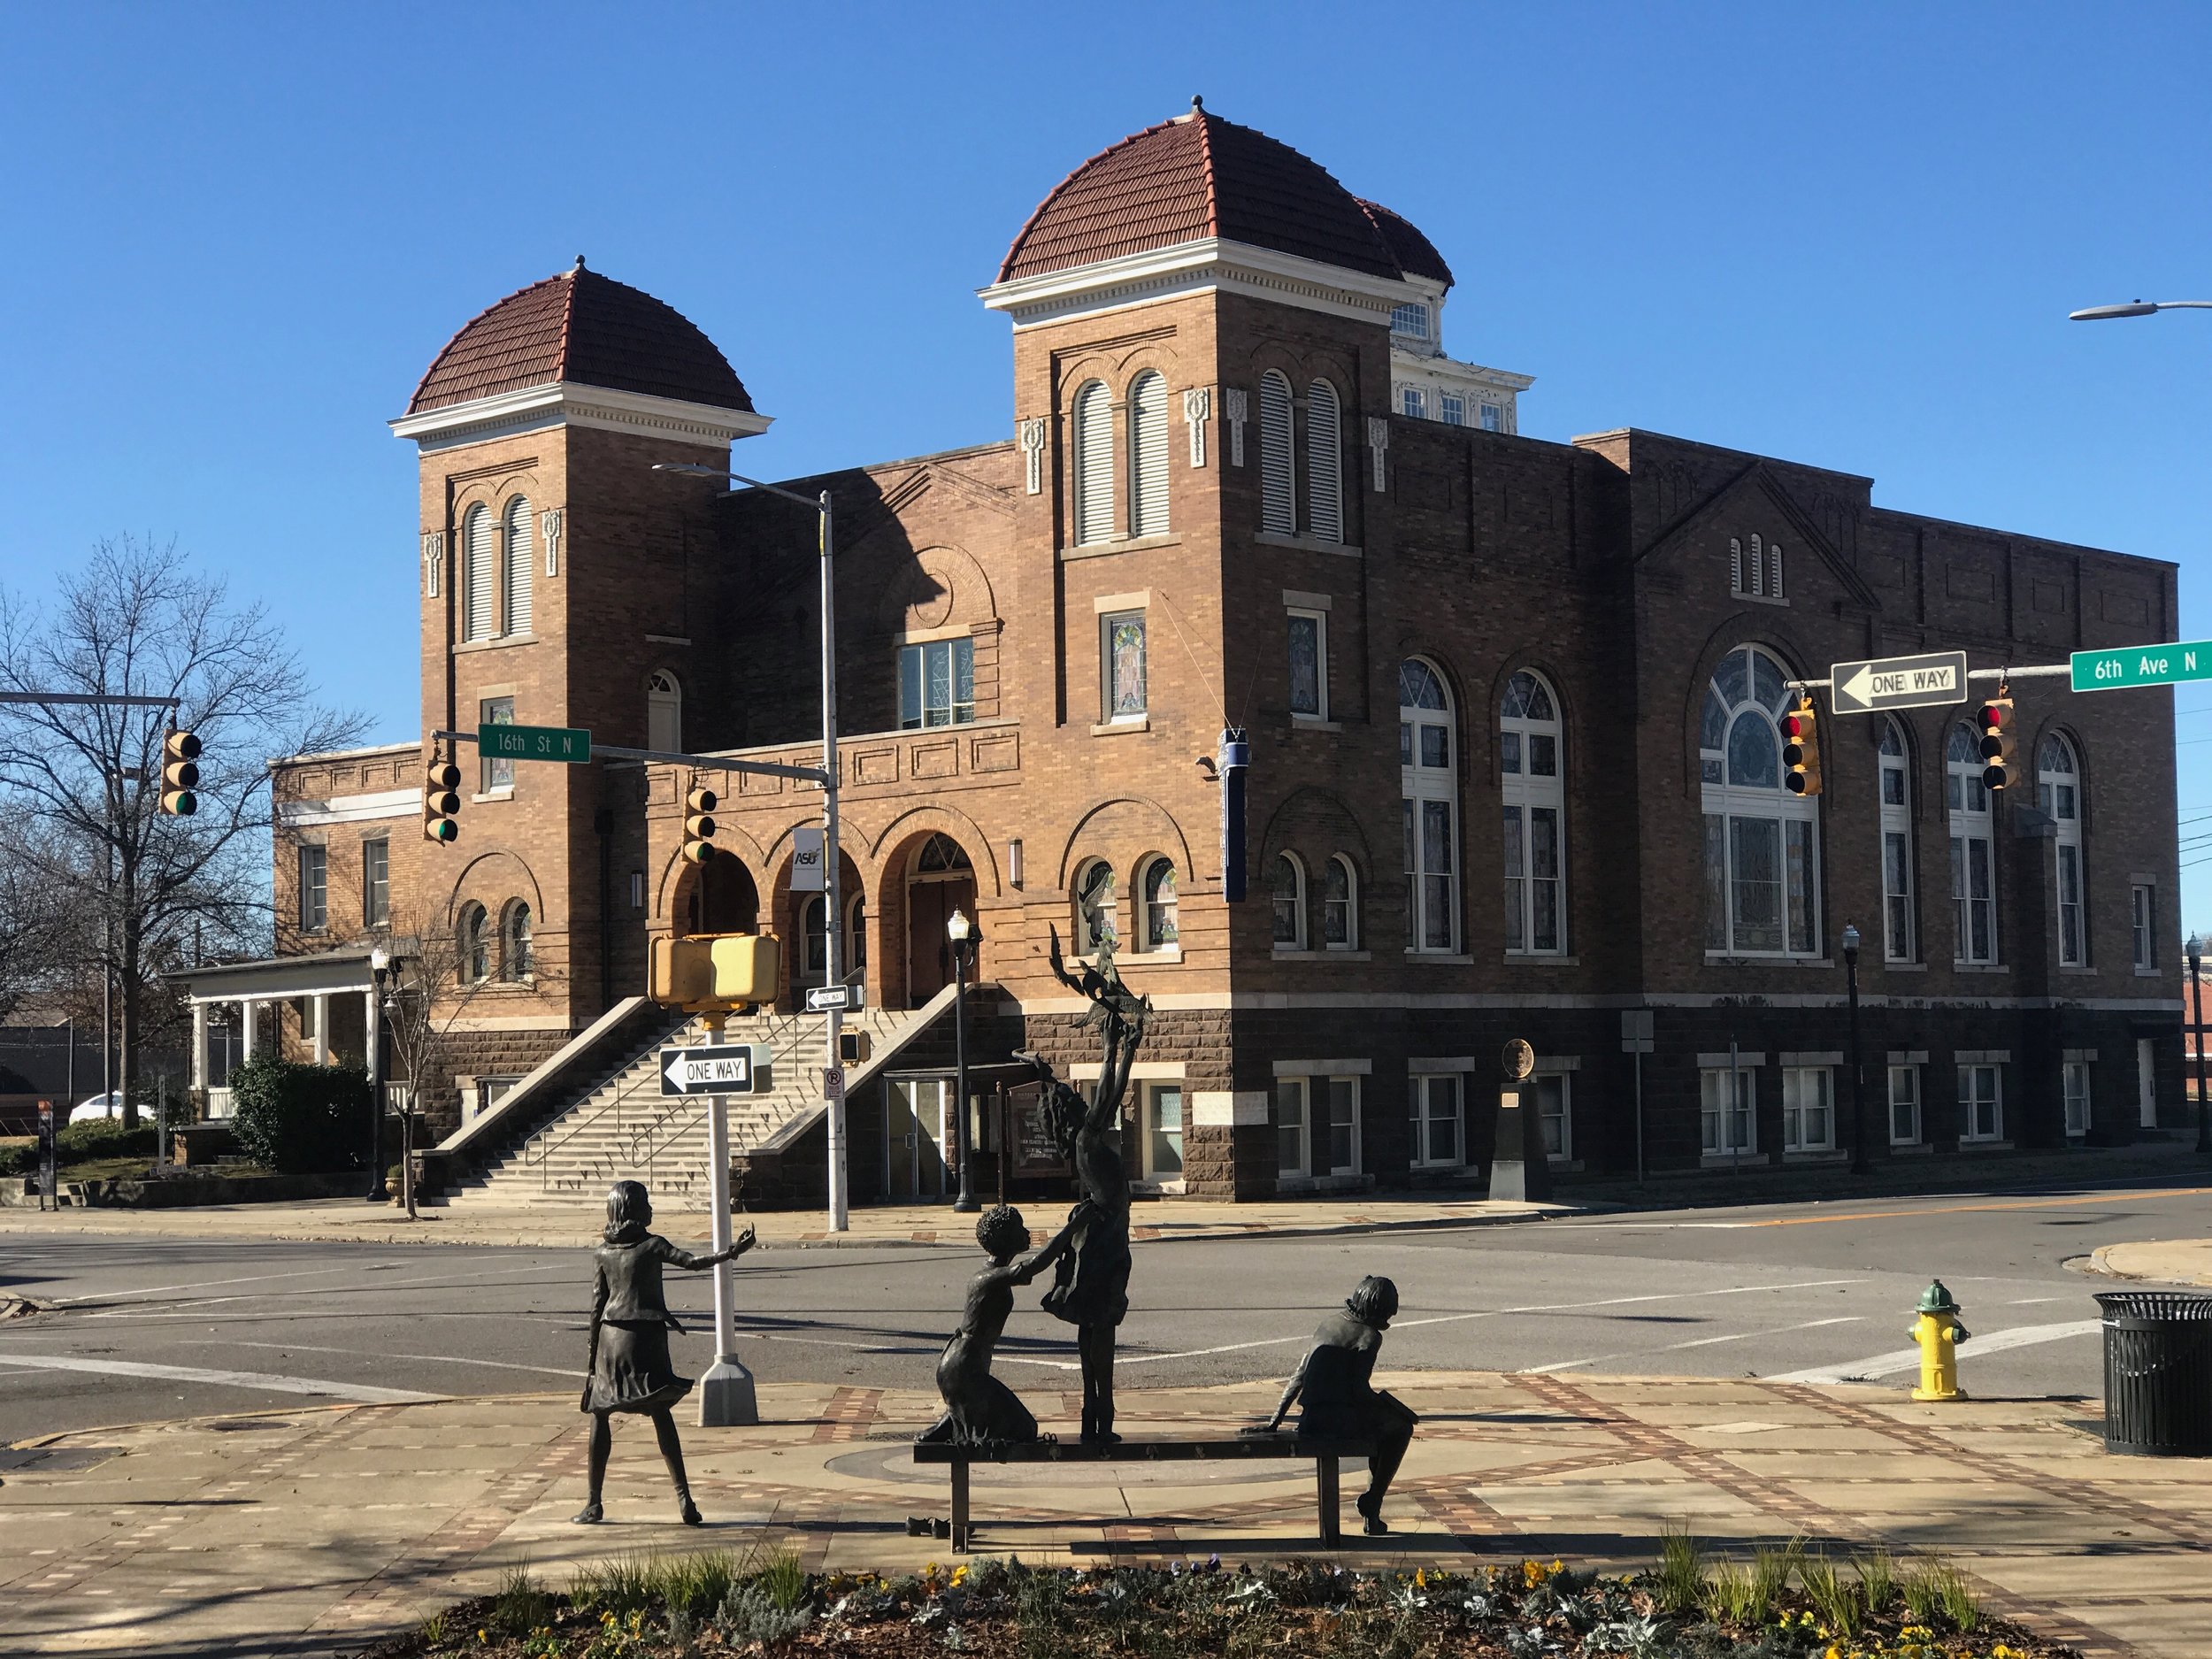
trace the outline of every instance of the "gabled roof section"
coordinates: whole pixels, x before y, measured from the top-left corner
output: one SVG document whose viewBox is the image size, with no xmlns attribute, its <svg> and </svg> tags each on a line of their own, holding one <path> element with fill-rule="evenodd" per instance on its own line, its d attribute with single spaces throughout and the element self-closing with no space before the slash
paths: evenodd
<svg viewBox="0 0 2212 1659">
<path fill-rule="evenodd" d="M 642 291 L 587 269 L 580 257 L 572 269 L 519 290 L 484 311 L 456 334 L 428 367 L 408 405 L 407 417 L 528 388 L 563 382 L 621 391 L 713 408 L 755 413 L 749 394 L 721 352 L 700 329 L 672 307 Z"/>
<path fill-rule="evenodd" d="M 1448 265 L 1425 234 L 1399 214 L 1379 204 L 1361 198 L 1359 204 L 1373 224 L 1403 273 L 1440 281 L 1448 288 L 1455 281 Z"/>
<path fill-rule="evenodd" d="M 1217 239 L 1263 248 L 1374 276 L 1399 280 L 1405 270 L 1365 206 L 1316 162 L 1265 134 L 1212 115 L 1195 98 L 1191 111 L 1125 138 L 1083 164 L 1046 197 L 1015 238 L 996 279 L 1002 283 L 1188 242 Z"/>
<path fill-rule="evenodd" d="M 1701 503 L 1678 518 L 1633 556 L 1631 564 L 1639 564 L 1659 554 L 1678 549 L 1694 534 L 1706 528 L 1747 493 L 1760 493 L 1785 520 L 1796 543 L 1815 552 L 1855 603 L 1875 611 L 1883 610 L 1882 603 L 1850 563 L 1802 510 L 1764 459 L 1755 459 Z"/>
</svg>

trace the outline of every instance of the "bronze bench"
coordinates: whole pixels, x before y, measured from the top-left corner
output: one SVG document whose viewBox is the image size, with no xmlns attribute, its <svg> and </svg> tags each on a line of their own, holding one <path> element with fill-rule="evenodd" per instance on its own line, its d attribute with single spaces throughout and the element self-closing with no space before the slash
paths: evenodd
<svg viewBox="0 0 2212 1659">
<path fill-rule="evenodd" d="M 912 1450 L 917 1465 L 949 1465 L 951 1486 L 951 1545 L 955 1553 L 967 1553 L 971 1548 L 970 1469 L 973 1463 L 1123 1463 L 1309 1458 L 1315 1463 L 1320 1541 L 1325 1548 L 1340 1548 L 1340 1459 L 1368 1457 L 1372 1448 L 1367 1441 L 1325 1440 L 1285 1432 L 1213 1439 L 1125 1439 L 1113 1445 L 1094 1445 L 1074 1441 L 1040 1441 L 992 1445 L 967 1445 L 917 1441 Z"/>
</svg>

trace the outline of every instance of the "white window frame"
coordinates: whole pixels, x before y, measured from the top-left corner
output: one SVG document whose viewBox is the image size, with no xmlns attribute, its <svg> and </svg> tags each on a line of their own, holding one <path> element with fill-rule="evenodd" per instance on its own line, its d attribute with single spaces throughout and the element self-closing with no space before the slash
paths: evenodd
<svg viewBox="0 0 2212 1659">
<path fill-rule="evenodd" d="M 1177 872 L 1171 859 L 1164 855 L 1150 855 L 1140 862 L 1133 899 L 1138 929 L 1137 950 L 1148 954 L 1179 954 L 1179 883 L 1164 904 L 1154 900 L 1152 884 L 1156 874 L 1164 869 L 1171 882 L 1177 882 Z M 1164 918 L 1170 936 L 1159 938 L 1159 925 Z"/>
<path fill-rule="evenodd" d="M 503 982 L 520 984 L 534 983 L 536 967 L 534 921 L 527 901 L 515 899 L 502 909 L 499 927 L 499 975 Z"/>
<path fill-rule="evenodd" d="M 1974 1062 L 1957 1065 L 1960 1091 L 1959 1113 L 1959 1140 L 1964 1144 L 2001 1141 L 2004 1136 L 2003 1067 L 2000 1064 Z M 1977 1123 L 1977 1113 L 1981 1103 L 1978 1087 L 1984 1073 L 1990 1081 L 1991 1126 L 1985 1132 Z"/>
<path fill-rule="evenodd" d="M 1302 1076 L 1277 1078 L 1272 1109 L 1273 1125 L 1278 1137 L 1279 1179 L 1303 1179 L 1312 1177 L 1312 1078 Z M 1286 1099 L 1294 1100 L 1298 1106 L 1298 1121 L 1294 1124 L 1285 1121 L 1284 1104 Z M 1294 1163 L 1284 1160 L 1282 1154 L 1286 1146 L 1299 1153 Z"/>
<path fill-rule="evenodd" d="M 2037 796 L 2039 807 L 2054 820 L 2055 916 L 2060 965 L 2078 967 L 2089 965 L 2085 898 L 2085 857 L 2083 832 L 2083 797 L 2079 758 L 2072 743 L 2063 733 L 2048 733 L 2039 744 L 2037 757 Z"/>
<path fill-rule="evenodd" d="M 1279 370 L 1268 369 L 1260 376 L 1259 405 L 1262 530 L 1273 534 L 1295 535 L 1298 528 L 1294 400 L 1288 378 Z"/>
<path fill-rule="evenodd" d="M 389 925 L 390 918 L 390 838 L 382 835 L 365 838 L 360 843 L 363 864 L 362 878 L 363 926 L 376 928 Z M 373 867 L 373 863 L 381 863 L 380 877 Z"/>
<path fill-rule="evenodd" d="M 1728 1108 L 1730 1069 L 1724 1067 L 1701 1069 L 1701 1148 L 1705 1159 L 1757 1156 L 1757 1071 L 1747 1064 L 1734 1071 L 1736 1105 L 1732 1114 Z M 1740 1130 L 1741 1144 L 1732 1144 L 1732 1135 Z"/>
<path fill-rule="evenodd" d="M 1834 1069 L 1827 1065 L 1785 1067 L 1782 1073 L 1784 1153 L 1812 1153 L 1833 1151 L 1837 1144 Z M 1815 1118 L 1824 1126 L 1817 1140 L 1807 1135 L 1808 1118 Z"/>
<path fill-rule="evenodd" d="M 480 795 L 511 794 L 514 788 L 516 762 L 512 757 L 483 756 L 480 759 Z M 516 697 L 506 695 L 480 698 L 480 724 L 514 724 Z"/>
<path fill-rule="evenodd" d="M 1333 382 L 1317 378 L 1308 388 L 1305 426 L 1308 489 L 1306 532 L 1316 540 L 1336 544 L 1344 543 L 1345 512 L 1342 485 L 1344 440 L 1341 398 Z"/>
<path fill-rule="evenodd" d="M 1094 545 L 1114 540 L 1116 472 L 1113 452 L 1114 422 L 1111 392 L 1102 380 L 1092 380 L 1078 388 L 1071 403 L 1071 428 L 1073 540 L 1076 545 Z"/>
<path fill-rule="evenodd" d="M 1446 392 L 1440 395 L 1440 419 L 1444 424 L 1463 426 L 1466 425 L 1466 407 L 1463 395 Z"/>
<path fill-rule="evenodd" d="M 947 639 L 905 643 L 898 647 L 898 719 L 900 730 L 918 730 L 972 723 L 975 718 L 973 635 L 960 635 Z M 940 661 L 943 664 L 948 700 L 942 706 L 932 704 L 932 667 Z M 910 679 L 914 686 L 914 699 L 910 704 Z M 966 696 L 962 697 L 964 664 Z"/>
<path fill-rule="evenodd" d="M 532 579 L 534 558 L 535 517 L 526 498 L 518 495 L 510 500 L 500 518 L 500 538 L 503 554 L 500 610 L 502 636 L 529 634 L 532 629 Z"/>
<path fill-rule="evenodd" d="M 1324 868 L 1323 908 L 1324 922 L 1322 941 L 1324 949 L 1350 952 L 1360 949 L 1359 874 L 1348 854 L 1338 853 L 1331 856 Z M 1329 898 L 1327 889 L 1328 877 L 1331 871 L 1340 872 L 1346 894 L 1341 901 Z M 1340 940 L 1330 937 L 1330 911 L 1341 903 L 1344 925 Z"/>
<path fill-rule="evenodd" d="M 497 602 L 497 548 L 496 522 L 488 504 L 479 502 L 464 515 L 461 534 L 460 632 L 464 642 L 483 641 L 497 637 L 500 611 Z"/>
<path fill-rule="evenodd" d="M 1561 957 L 1568 953 L 1566 858 L 1564 723 L 1557 692 L 1545 676 L 1525 668 L 1510 676 L 1500 720 L 1500 749 L 1504 900 L 1507 915 L 1506 955 Z M 1537 827 L 1543 813 L 1550 814 L 1554 873 L 1546 878 L 1536 873 Z M 1541 886 L 1551 887 L 1553 936 L 1549 943 L 1539 941 L 1537 926 Z M 1530 704 L 1519 683 L 1525 677 L 1553 711 L 1548 720 L 1509 711 Z M 1540 751 L 1548 744 L 1552 765 L 1548 776 L 1533 771 Z"/>
<path fill-rule="evenodd" d="M 323 842 L 307 842 L 298 846 L 297 867 L 298 881 L 298 919 L 301 933 L 321 933 L 328 930 L 328 849 Z"/>
<path fill-rule="evenodd" d="M 2154 972 L 2157 967 L 2155 884 L 2138 881 L 2131 884 L 2131 918 L 2133 965 L 2139 971 Z"/>
<path fill-rule="evenodd" d="M 1294 851 L 1284 849 L 1270 864 L 1271 929 L 1274 949 L 1279 951 L 1305 951 L 1308 948 L 1308 878 L 1302 859 Z M 1286 898 L 1281 889 L 1280 875 L 1286 870 L 1291 875 L 1292 894 Z M 1294 924 L 1290 935 L 1284 935 L 1283 924 L 1286 918 Z"/>
<path fill-rule="evenodd" d="M 1499 403 L 1484 403 L 1479 405 L 1479 414 L 1480 428 L 1486 432 L 1499 433 L 1506 431 L 1504 405 Z"/>
<path fill-rule="evenodd" d="M 1888 1138 L 1891 1146 L 1913 1146 L 1924 1143 L 1924 1129 L 1922 1112 L 1921 1065 L 1913 1063 L 1890 1064 L 1886 1071 L 1886 1110 Z M 1901 1107 L 1909 1112 L 1909 1134 L 1898 1134 L 1899 1113 Z"/>
<path fill-rule="evenodd" d="M 1705 824 L 1702 856 L 1707 916 L 1706 955 L 1716 957 L 1810 960 L 1823 955 L 1819 797 L 1793 795 L 1784 787 L 1778 717 L 1793 695 L 1787 687 L 1793 672 L 1774 652 L 1755 643 L 1732 648 L 1717 666 L 1701 706 L 1700 740 L 1701 795 Z M 1740 913 L 1749 879 L 1742 869 L 1742 827 L 1755 835 L 1763 826 L 1772 826 L 1778 946 L 1750 941 Z M 1773 783 L 1736 782 L 1731 775 L 1736 732 L 1747 720 L 1762 724 L 1774 761 Z M 1741 700 L 1732 702 L 1721 687 L 1732 660 L 1743 658 Z M 1763 662 L 1777 690 L 1770 701 L 1758 695 Z M 1801 866 L 1793 871 L 1793 848 L 1801 849 Z"/>
<path fill-rule="evenodd" d="M 485 905 L 472 901 L 463 906 L 457 918 L 457 978 L 463 985 L 480 985 L 489 982 L 495 966 L 488 931 L 491 919 Z"/>
<path fill-rule="evenodd" d="M 1317 1169 L 1317 1174 L 1333 1178 L 1359 1177 L 1363 1171 L 1363 1078 L 1356 1074 L 1330 1074 L 1319 1079 L 1325 1086 L 1317 1092 L 1325 1118 L 1322 1126 L 1331 1137 L 1327 1144 L 1332 1161 L 1326 1169 Z M 1348 1101 L 1350 1162 L 1348 1167 L 1333 1164 L 1333 1139 L 1337 1123 L 1334 1113 L 1340 1100 Z"/>
<path fill-rule="evenodd" d="M 1102 858 L 1088 858 L 1079 863 L 1071 892 L 1074 912 L 1073 935 L 1080 955 L 1087 957 L 1096 954 L 1104 938 L 1110 937 L 1119 945 L 1117 882 L 1111 864 Z M 1094 880 L 1104 882 L 1102 906 L 1091 902 Z"/>
<path fill-rule="evenodd" d="M 2082 1139 L 2088 1133 L 2092 1120 L 2092 1084 L 2090 1065 L 2085 1061 L 2062 1061 L 2062 1093 L 2064 1133 L 2070 1139 Z"/>
<path fill-rule="evenodd" d="M 1411 387 L 1401 388 L 1401 412 L 1407 417 L 1417 419 L 1426 419 L 1426 396 L 1422 388 Z"/>
<path fill-rule="evenodd" d="M 1189 1120 L 1187 1092 L 1182 1079 L 1139 1081 L 1139 1138 L 1142 1179 L 1150 1184 L 1167 1185 L 1181 1183 L 1185 1177 L 1185 1156 Z M 1163 1099 L 1171 1094 L 1175 1097 L 1176 1125 L 1171 1132 L 1160 1126 Z M 1171 1139 L 1175 1158 L 1174 1168 L 1167 1170 L 1158 1157 L 1158 1141 Z"/>
<path fill-rule="evenodd" d="M 1148 716 L 1148 631 L 1145 609 L 1133 609 L 1102 613 L 1099 618 L 1101 724 L 1125 724 L 1146 720 Z M 1133 622 L 1138 631 L 1140 669 L 1139 708 L 1125 710 L 1118 709 L 1115 692 L 1112 641 L 1115 626 Z"/>
<path fill-rule="evenodd" d="M 1167 388 L 1165 379 L 1157 370 L 1145 370 L 1132 380 L 1127 390 L 1125 420 L 1128 431 L 1127 534 L 1133 538 L 1167 534 L 1170 530 L 1170 453 Z"/>
<path fill-rule="evenodd" d="M 1409 1074 L 1409 1141 L 1410 1167 L 1416 1170 L 1459 1169 L 1466 1165 L 1465 1111 L 1465 1076 L 1458 1072 L 1413 1072 Z M 1451 1144 L 1446 1155 L 1439 1155 L 1435 1143 L 1439 1126 L 1448 1126 Z"/>
<path fill-rule="evenodd" d="M 1879 858 L 1884 893 L 1885 960 L 1906 964 L 1917 960 L 1916 917 L 1914 901 L 1914 848 L 1909 749 L 1897 721 L 1886 716 L 1878 749 L 1878 795 L 1879 816 Z"/>
<path fill-rule="evenodd" d="M 1982 780 L 1985 764 L 1970 728 L 1962 722 L 1953 724 L 1947 732 L 1945 764 L 1955 938 L 1954 961 L 1963 965 L 1996 965 L 2001 959 L 1994 850 L 1994 820 L 1989 792 Z M 1977 871 L 1983 878 L 1984 896 L 1976 897 L 1972 892 Z M 1978 915 L 1983 925 L 1978 946 L 1975 928 Z"/>
<path fill-rule="evenodd" d="M 649 674 L 647 682 L 648 728 L 648 747 L 667 752 L 683 752 L 682 689 L 680 679 L 669 670 L 657 670 Z"/>
<path fill-rule="evenodd" d="M 1431 338 L 1430 311 L 1426 304 L 1416 301 L 1394 305 L 1391 314 L 1391 333 L 1399 337 L 1426 342 Z"/>
<path fill-rule="evenodd" d="M 1540 1136 L 1548 1125 L 1556 1125 L 1557 1149 L 1552 1148 L 1550 1136 L 1545 1137 L 1548 1163 L 1563 1164 L 1573 1161 L 1572 1095 L 1573 1072 L 1563 1071 L 1540 1071 L 1529 1079 L 1535 1107 L 1535 1121 Z"/>
<path fill-rule="evenodd" d="M 1310 623 L 1315 637 L 1316 708 L 1302 710 L 1296 706 L 1296 690 L 1294 680 L 1290 685 L 1291 714 L 1294 723 L 1323 724 L 1330 719 L 1328 632 L 1328 612 L 1300 607 L 1288 607 L 1286 613 L 1286 641 L 1287 653 L 1291 638 L 1300 623 Z"/>
<path fill-rule="evenodd" d="M 1460 889 L 1457 826 L 1459 758 L 1454 696 L 1448 681 L 1432 661 L 1410 657 L 1400 669 L 1401 776 L 1410 955 L 1456 955 L 1460 949 Z M 1416 662 L 1433 678 L 1442 700 L 1442 709 L 1421 708 L 1406 703 L 1407 669 Z M 1430 870 L 1428 823 L 1440 809 L 1443 816 L 1445 870 Z M 1430 732 L 1441 733 L 1444 763 L 1434 766 L 1425 761 Z M 1433 913 L 1440 902 L 1446 913 L 1440 918 Z"/>
</svg>

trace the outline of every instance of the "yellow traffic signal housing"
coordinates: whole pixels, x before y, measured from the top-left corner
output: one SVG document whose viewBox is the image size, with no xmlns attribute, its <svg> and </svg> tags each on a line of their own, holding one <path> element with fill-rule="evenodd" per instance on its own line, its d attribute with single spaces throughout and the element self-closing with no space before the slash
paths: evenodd
<svg viewBox="0 0 2212 1659">
<path fill-rule="evenodd" d="M 685 842 L 682 849 L 682 856 L 692 864 L 703 864 L 711 857 L 715 849 L 711 842 L 718 826 L 711 815 L 719 800 L 714 790 L 699 786 L 690 790 L 686 798 Z"/>
<path fill-rule="evenodd" d="M 1786 785 L 1792 793 L 1801 795 L 1817 795 L 1823 791 L 1814 701 L 1809 695 L 1801 693 L 1796 706 L 1783 715 L 1779 722 L 1783 741 L 1783 760 L 1786 770 Z"/>
<path fill-rule="evenodd" d="M 1979 753 L 1985 763 L 1982 782 L 1988 790 L 2000 792 L 2007 787 L 2017 772 L 2014 708 L 2008 690 L 2001 690 L 2000 695 L 1987 701 L 1979 710 L 1977 722 L 1980 732 Z"/>
<path fill-rule="evenodd" d="M 197 803 L 196 792 L 201 778 L 196 761 L 204 748 L 199 739 L 188 731 L 173 730 L 165 736 L 159 808 L 163 814 L 183 817 L 196 814 Z"/>
<path fill-rule="evenodd" d="M 778 939 L 771 934 L 725 933 L 662 938 L 652 941 L 649 964 L 648 996 L 657 1003 L 693 1012 L 728 1011 L 749 1004 L 772 1002 L 779 986 L 780 950 Z"/>
<path fill-rule="evenodd" d="M 457 818 L 461 804 L 458 792 L 462 775 L 459 767 L 449 759 L 433 758 L 426 769 L 423 803 L 425 839 L 439 844 L 450 844 L 457 839 L 458 829 Z"/>
<path fill-rule="evenodd" d="M 872 1056 L 872 1044 L 871 1033 L 864 1030 L 841 1030 L 840 1033 L 840 1058 L 841 1064 L 855 1065 L 864 1063 Z"/>
</svg>

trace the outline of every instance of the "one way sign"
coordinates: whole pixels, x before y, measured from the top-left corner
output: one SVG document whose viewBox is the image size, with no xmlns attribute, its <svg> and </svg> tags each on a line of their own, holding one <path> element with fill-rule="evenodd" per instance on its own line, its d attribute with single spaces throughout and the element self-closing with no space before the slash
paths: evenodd
<svg viewBox="0 0 2212 1659">
<path fill-rule="evenodd" d="M 1837 664 L 1831 668 L 1832 703 L 1834 713 L 1869 713 L 1886 710 L 1961 703 L 1967 699 L 1967 659 L 1964 651 L 1955 651 Z"/>
<path fill-rule="evenodd" d="M 660 1050 L 662 1094 L 667 1095 L 751 1094 L 766 1079 L 767 1055 L 758 1045 L 739 1044 L 713 1046 L 665 1047 Z"/>
</svg>

